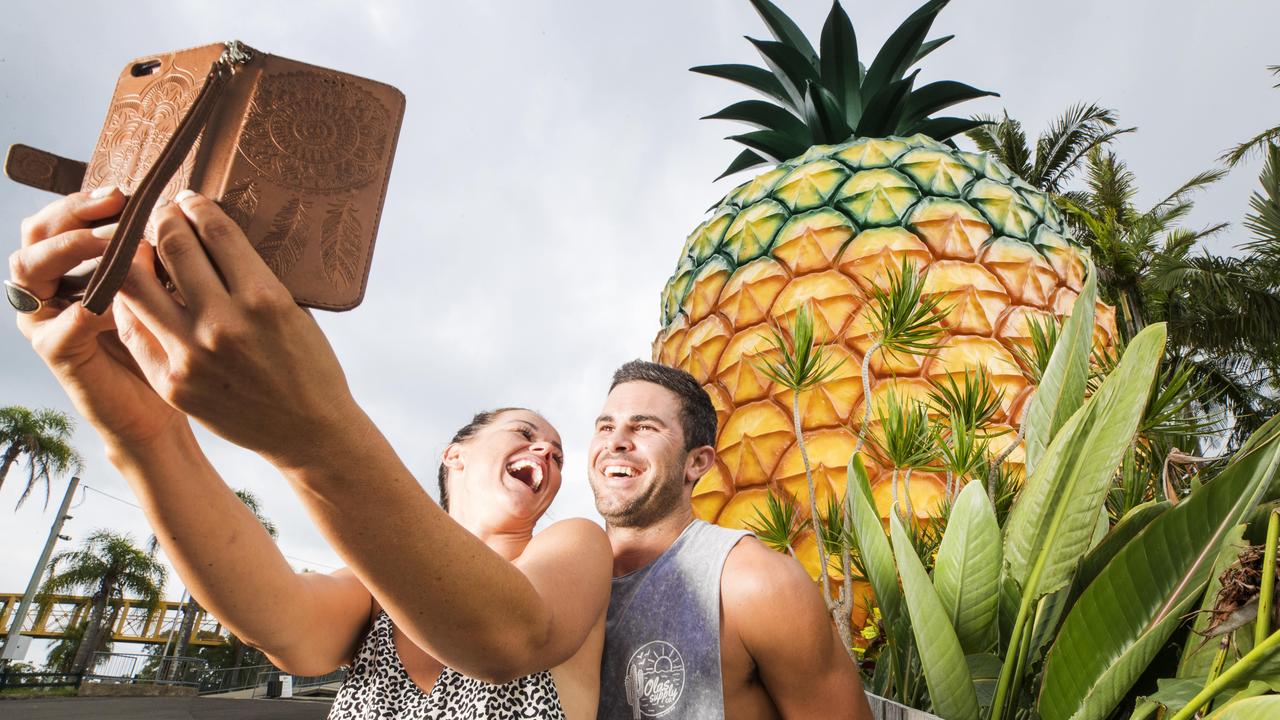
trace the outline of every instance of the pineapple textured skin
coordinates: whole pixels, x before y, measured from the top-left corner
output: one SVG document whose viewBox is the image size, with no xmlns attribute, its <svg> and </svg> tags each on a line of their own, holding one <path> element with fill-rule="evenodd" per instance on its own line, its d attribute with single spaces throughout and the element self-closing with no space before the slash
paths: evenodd
<svg viewBox="0 0 1280 720">
<path fill-rule="evenodd" d="M 875 354 L 870 364 L 872 422 L 867 437 L 875 438 L 875 408 L 887 398 L 925 400 L 933 382 L 982 369 L 1003 398 L 993 423 L 993 453 L 1012 442 L 1033 388 L 1017 351 L 1030 343 L 1030 321 L 1067 315 L 1087 276 L 1088 251 L 1073 239 L 1052 200 L 988 155 L 961 151 L 921 134 L 816 146 L 735 188 L 690 235 L 661 297 L 661 329 L 653 344 L 653 360 L 689 371 L 710 394 L 718 415 L 717 464 L 693 489 L 694 514 L 722 526 L 740 528 L 755 520 L 770 491 L 796 496 L 801 514 L 808 515 L 808 489 L 791 421 L 791 396 L 757 368 L 756 355 L 769 352 L 770 323 L 785 328 L 805 302 L 813 307 L 816 340 L 845 363 L 821 385 L 801 395 L 800 406 L 819 507 L 844 494 L 845 472 L 864 414 L 862 359 L 875 340 L 866 307 L 872 286 L 886 287 L 889 274 L 906 260 L 925 276 L 924 296 L 940 296 L 947 313 L 939 346 L 927 356 Z M 917 471 L 909 478 L 912 507 L 924 519 L 945 495 L 945 477 Z M 892 497 L 892 473 L 871 442 L 862 452 L 880 513 L 887 518 Z M 1094 338 L 1097 348 L 1113 345 L 1116 336 L 1114 308 L 1098 302 Z M 795 549 L 812 576 L 818 575 L 817 552 L 810 536 Z M 1023 452 L 1016 448 L 1006 461 L 1019 470 Z"/>
</svg>

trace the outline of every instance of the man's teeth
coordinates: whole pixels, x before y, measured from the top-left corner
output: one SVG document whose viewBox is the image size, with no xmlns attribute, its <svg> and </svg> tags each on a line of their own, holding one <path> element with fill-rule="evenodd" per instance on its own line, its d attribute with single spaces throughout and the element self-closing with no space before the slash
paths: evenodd
<svg viewBox="0 0 1280 720">
<path fill-rule="evenodd" d="M 610 465 L 605 468 L 605 474 L 610 477 L 633 477 L 638 473 L 631 467 L 616 465 Z"/>
<path fill-rule="evenodd" d="M 519 460 L 508 466 L 507 471 L 514 476 L 518 471 L 531 468 L 532 470 L 532 481 L 529 486 L 535 491 L 539 489 L 543 478 L 543 472 L 541 467 L 538 463 L 528 460 Z"/>
</svg>

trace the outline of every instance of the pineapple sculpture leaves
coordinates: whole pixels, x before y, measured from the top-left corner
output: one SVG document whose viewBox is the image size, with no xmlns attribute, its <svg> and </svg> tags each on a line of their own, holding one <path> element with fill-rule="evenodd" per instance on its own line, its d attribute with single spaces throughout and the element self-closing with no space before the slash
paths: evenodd
<svg viewBox="0 0 1280 720">
<path fill-rule="evenodd" d="M 837 1 L 830 10 L 816 50 L 794 22 L 768 0 L 751 0 L 773 37 L 752 41 L 765 67 L 736 64 L 697 66 L 692 71 L 741 83 L 764 97 L 735 103 L 706 118 L 747 123 L 756 129 L 730 137 L 745 147 L 720 177 L 765 165 L 763 172 L 733 189 L 689 235 L 661 297 L 661 328 L 653 345 L 654 360 L 690 371 L 707 389 L 719 413 L 718 464 L 696 485 L 693 500 L 697 516 L 728 527 L 749 527 L 768 514 L 770 498 L 799 498 L 799 513 L 807 519 L 810 489 L 792 424 L 793 395 L 766 372 L 773 328 L 788 327 L 797 312 L 811 312 L 814 337 L 835 369 L 799 398 L 816 508 L 845 497 L 847 465 L 861 435 L 871 438 L 887 403 L 924 403 L 938 385 L 962 387 L 980 373 L 998 401 L 984 422 L 992 456 L 1013 444 L 1038 373 L 1031 360 L 1036 331 L 1067 316 L 1087 277 L 1088 252 L 1071 237 L 1054 202 L 991 157 L 958 149 L 951 138 L 981 123 L 937 114 L 958 103 L 995 94 L 950 80 L 918 84 L 916 64 L 952 38 L 927 39 L 934 19 L 948 0 L 930 0 L 909 16 L 864 67 L 850 18 Z M 886 352 L 879 346 L 873 300 L 903 268 L 917 274 L 922 299 L 946 310 L 937 322 L 935 342 L 921 352 Z M 915 471 L 906 503 L 924 520 L 960 479 L 943 472 Z M 860 450 L 879 512 L 887 519 L 895 490 L 893 463 L 873 441 Z M 1095 344 L 1109 346 L 1115 336 L 1115 310 L 1099 302 L 1094 331 Z M 821 572 L 817 545 L 808 532 L 793 549 L 815 580 Z M 1005 458 L 1016 475 L 1024 457 L 1018 447 Z"/>
</svg>

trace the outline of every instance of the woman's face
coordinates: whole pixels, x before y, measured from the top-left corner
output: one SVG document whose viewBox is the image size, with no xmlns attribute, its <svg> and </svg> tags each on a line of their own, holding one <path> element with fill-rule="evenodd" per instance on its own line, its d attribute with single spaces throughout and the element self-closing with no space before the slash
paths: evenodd
<svg viewBox="0 0 1280 720">
<path fill-rule="evenodd" d="M 501 413 L 468 440 L 451 445 L 444 455 L 450 471 L 449 483 L 451 515 L 456 507 L 458 519 L 483 519 L 492 524 L 506 525 L 509 518 L 532 525 L 546 511 L 561 486 L 563 455 L 560 437 L 553 426 L 539 415 L 527 410 L 509 410 Z"/>
</svg>

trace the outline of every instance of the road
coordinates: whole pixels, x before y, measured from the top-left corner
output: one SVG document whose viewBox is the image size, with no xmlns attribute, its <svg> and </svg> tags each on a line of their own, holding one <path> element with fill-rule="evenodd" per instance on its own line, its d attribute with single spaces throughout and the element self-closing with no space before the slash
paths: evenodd
<svg viewBox="0 0 1280 720">
<path fill-rule="evenodd" d="M 207 698 L 77 698 L 71 697 L 22 700 L 0 700 L 0 717 L 4 720 L 80 720 L 86 718 L 97 720 L 134 720 L 138 718 L 149 720 L 322 720 L 327 716 L 330 705 L 325 702 L 277 700 L 242 700 Z"/>
</svg>

